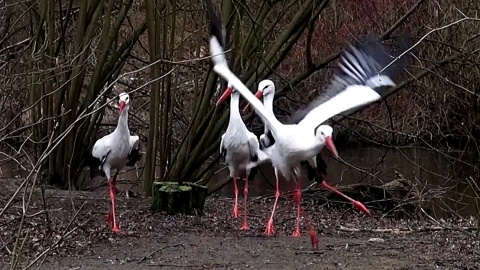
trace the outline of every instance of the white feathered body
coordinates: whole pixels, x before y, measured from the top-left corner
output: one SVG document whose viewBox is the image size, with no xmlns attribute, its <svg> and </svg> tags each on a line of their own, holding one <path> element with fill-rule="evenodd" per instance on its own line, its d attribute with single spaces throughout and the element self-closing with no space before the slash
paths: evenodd
<svg viewBox="0 0 480 270">
<path fill-rule="evenodd" d="M 101 168 L 105 173 L 108 179 L 110 178 L 112 168 L 118 171 L 124 168 L 128 161 L 127 157 L 134 147 L 139 145 L 139 136 L 130 136 L 130 132 L 128 128 L 128 113 L 125 109 L 120 116 L 117 128 L 110 134 L 109 134 L 96 141 L 92 150 L 92 156 L 102 161 Z"/>
<path fill-rule="evenodd" d="M 260 150 L 259 143 L 256 136 L 247 129 L 240 115 L 239 108 L 239 93 L 235 93 L 231 96 L 230 119 L 226 132 L 222 136 L 220 147 L 221 154 L 224 155 L 224 160 L 228 165 L 231 177 L 239 177 L 249 171 L 254 167 L 258 165 L 259 160 L 265 160 L 269 158 L 264 152 Z"/>
<path fill-rule="evenodd" d="M 245 130 L 232 128 L 230 126 L 226 133 L 222 137 L 222 144 L 226 151 L 225 162 L 227 163 L 232 177 L 239 177 L 241 172 L 242 174 L 249 164 L 253 163 L 252 158 L 252 152 L 250 148 L 259 149 L 259 145 L 257 140 L 254 134 L 250 132 L 245 128 Z"/>
</svg>

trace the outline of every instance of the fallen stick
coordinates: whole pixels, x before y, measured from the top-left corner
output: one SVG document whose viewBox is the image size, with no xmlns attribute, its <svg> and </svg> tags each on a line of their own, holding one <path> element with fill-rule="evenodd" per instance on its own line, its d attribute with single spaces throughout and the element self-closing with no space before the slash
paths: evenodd
<svg viewBox="0 0 480 270">
<path fill-rule="evenodd" d="M 321 255 L 325 253 L 322 251 L 296 251 L 295 254 L 296 255 L 304 254 L 309 255 Z"/>
<path fill-rule="evenodd" d="M 86 204 L 86 202 L 84 202 L 76 212 L 73 217 L 68 224 L 64 231 L 64 232 L 58 240 L 45 250 L 32 261 L 29 264 L 24 270 L 28 269 L 34 265 L 39 259 L 43 257 L 43 259 L 38 267 L 40 267 L 43 263 L 45 259 L 47 254 L 53 249 L 61 242 L 66 239 L 69 235 L 76 231 L 78 228 L 82 227 L 92 219 L 89 219 L 78 226 L 74 227 L 72 230 L 68 231 L 68 230 L 75 220 L 80 212 Z"/>
<path fill-rule="evenodd" d="M 475 231 L 478 229 L 475 227 L 453 227 L 431 226 L 426 226 L 415 228 L 386 228 L 366 229 L 362 229 L 345 227 L 340 225 L 335 228 L 340 231 L 351 232 L 360 232 L 383 233 L 405 233 L 422 232 L 445 231 L 451 230 L 465 232 Z"/>
<path fill-rule="evenodd" d="M 147 259 L 152 257 L 155 254 L 159 252 L 164 250 L 164 249 L 176 247 L 182 246 L 185 250 L 185 247 L 183 243 L 179 243 L 181 244 L 168 245 L 161 248 L 157 249 L 150 253 L 151 254 L 146 255 L 139 260 L 138 263 L 141 263 Z"/>
<path fill-rule="evenodd" d="M 197 268 L 202 268 L 206 269 L 217 268 L 221 267 L 224 268 L 228 266 L 230 267 L 234 265 L 238 265 L 241 263 L 231 263 L 221 264 L 217 263 L 209 264 L 200 264 L 196 265 L 194 264 L 183 264 L 165 263 L 152 263 L 145 266 L 162 267 L 167 267 L 184 268 L 188 269 Z"/>
</svg>

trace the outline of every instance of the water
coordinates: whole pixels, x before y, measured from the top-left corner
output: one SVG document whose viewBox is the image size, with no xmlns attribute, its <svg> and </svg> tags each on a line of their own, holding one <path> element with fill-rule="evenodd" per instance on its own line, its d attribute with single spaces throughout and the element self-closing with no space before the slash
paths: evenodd
<svg viewBox="0 0 480 270">
<path fill-rule="evenodd" d="M 448 207 L 454 212 L 465 217 L 476 216 L 477 211 L 473 192 L 465 179 L 469 176 L 473 176 L 473 169 L 465 164 L 453 161 L 453 159 L 460 159 L 467 162 L 469 158 L 456 153 L 443 154 L 438 152 L 409 148 L 398 150 L 379 147 L 370 147 L 366 148 L 357 148 L 343 149 L 339 152 L 345 163 L 333 159 L 324 150 L 322 153 L 328 167 L 326 181 L 332 185 L 346 185 L 360 183 L 381 185 L 397 178 L 395 171 L 400 172 L 405 178 L 414 182 L 424 195 L 437 197 L 434 204 L 426 205 L 433 210 L 433 215 L 438 218 L 444 218 L 449 217 L 448 212 L 443 208 Z M 261 165 L 261 171 L 250 185 L 249 196 L 274 195 L 274 188 L 275 180 L 273 170 L 270 165 Z M 219 191 L 222 196 L 234 196 L 232 182 Z M 294 183 L 280 180 L 281 191 L 293 190 Z M 226 169 L 216 175 L 214 181 L 227 177 L 229 171 Z M 240 195 L 243 196 L 242 191 L 244 181 L 242 179 L 239 183 Z M 301 183 L 304 188 L 313 183 L 306 180 Z M 439 202 L 443 202 L 445 206 L 440 206 Z"/>
<path fill-rule="evenodd" d="M 449 217 L 449 212 L 454 212 L 465 217 L 477 215 L 476 204 L 473 192 L 465 179 L 473 174 L 473 168 L 452 159 L 460 159 L 467 163 L 473 163 L 471 157 L 454 153 L 442 154 L 438 152 L 408 148 L 401 151 L 378 147 L 369 147 L 365 148 L 352 148 L 340 149 L 340 154 L 345 164 L 330 157 L 325 151 L 322 153 L 328 166 L 326 181 L 332 185 L 346 185 L 358 183 L 364 183 L 380 185 L 391 181 L 397 178 L 394 171 L 398 171 L 408 179 L 418 184 L 418 188 L 430 196 L 441 197 L 441 201 L 446 205 L 441 207 L 436 203 L 428 206 L 433 209 L 433 215 L 438 218 L 444 218 Z M 275 187 L 275 181 L 272 167 L 268 164 L 263 164 L 254 181 L 250 183 L 249 196 L 274 195 Z M 142 177 L 142 170 L 132 170 L 119 175 L 119 180 L 128 179 L 127 183 L 118 185 L 118 189 L 127 189 L 137 192 L 143 192 Z M 14 162 L 4 163 L 8 157 L 0 155 L 0 159 L 4 162 L 0 163 L 0 178 L 24 178 L 28 173 Z M 220 195 L 233 197 L 233 183 L 230 183 L 220 191 Z M 213 177 L 210 181 L 220 181 L 228 177 L 228 170 L 226 168 Z M 295 184 L 281 180 L 280 187 L 282 191 L 294 190 Z M 93 187 L 105 184 L 105 180 L 100 178 L 87 182 L 87 187 Z M 241 197 L 244 180 L 238 181 Z M 308 186 L 313 182 L 305 181 L 301 183 L 304 188 Z M 142 167 L 144 163 L 145 157 L 144 155 L 137 166 Z M 218 164 L 213 170 L 220 170 L 225 166 Z M 444 207 L 451 208 L 447 212 Z"/>
</svg>

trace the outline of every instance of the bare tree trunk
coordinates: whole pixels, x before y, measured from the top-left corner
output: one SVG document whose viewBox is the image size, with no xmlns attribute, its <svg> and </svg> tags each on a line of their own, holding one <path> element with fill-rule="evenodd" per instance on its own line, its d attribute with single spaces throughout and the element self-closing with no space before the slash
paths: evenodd
<svg viewBox="0 0 480 270">
<path fill-rule="evenodd" d="M 144 189 L 147 196 L 150 196 L 152 192 L 152 184 L 156 177 L 155 171 L 156 167 L 156 161 L 158 140 L 159 124 L 160 119 L 159 114 L 161 104 L 160 101 L 160 92 L 162 88 L 161 78 L 163 69 L 160 60 L 163 47 L 163 31 L 162 27 L 163 19 L 161 15 L 165 9 L 165 2 L 163 1 L 145 0 L 148 34 L 149 38 L 150 60 L 153 63 L 150 69 L 151 71 L 152 82 L 150 86 L 149 132 L 148 134 L 149 138 L 146 151 L 146 159 L 144 179 Z"/>
<path fill-rule="evenodd" d="M 89 153 L 96 138 L 93 127 L 102 120 L 102 113 L 96 114 L 96 117 L 88 117 L 88 113 L 93 111 L 91 104 L 97 100 L 104 100 L 100 95 L 109 94 L 102 91 L 106 82 L 117 76 L 138 37 L 147 29 L 145 24 L 133 30 L 129 38 L 117 46 L 121 26 L 127 18 L 127 14 L 132 4 L 132 0 L 123 1 L 119 6 L 114 6 L 115 0 L 93 1 L 81 1 L 76 22 L 76 31 L 72 42 L 65 35 L 66 30 L 73 27 L 71 18 L 72 0 L 66 3 L 47 0 L 38 2 L 36 9 L 32 7 L 33 31 L 37 47 L 33 47 L 32 69 L 37 71 L 31 73 L 31 82 L 30 101 L 32 105 L 32 115 L 38 124 L 34 126 L 34 139 L 40 143 L 36 152 L 37 160 L 48 147 L 51 151 L 43 167 L 47 170 L 51 182 L 64 187 L 68 184 L 75 188 L 81 188 L 78 180 L 85 156 Z M 56 16 L 58 10 L 66 16 Z"/>
</svg>

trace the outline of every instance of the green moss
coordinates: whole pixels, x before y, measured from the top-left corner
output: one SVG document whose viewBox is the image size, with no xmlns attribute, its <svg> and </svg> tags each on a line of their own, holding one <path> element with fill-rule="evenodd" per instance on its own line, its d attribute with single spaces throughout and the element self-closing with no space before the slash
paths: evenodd
<svg viewBox="0 0 480 270">
<path fill-rule="evenodd" d="M 192 191 L 192 188 L 188 186 L 179 186 L 179 189 L 184 192 L 191 191 Z"/>
<path fill-rule="evenodd" d="M 208 190 L 206 187 L 193 183 L 186 182 L 180 185 L 176 182 L 154 182 L 153 185 L 152 204 L 151 209 L 155 211 L 165 211 L 170 214 L 180 213 L 191 214 L 193 209 L 203 212 L 203 208 Z"/>
</svg>

